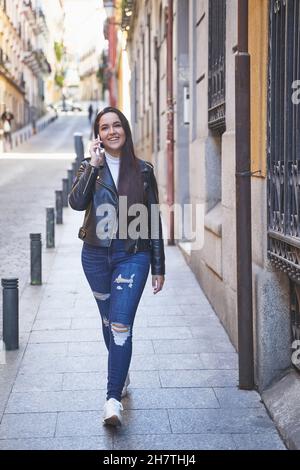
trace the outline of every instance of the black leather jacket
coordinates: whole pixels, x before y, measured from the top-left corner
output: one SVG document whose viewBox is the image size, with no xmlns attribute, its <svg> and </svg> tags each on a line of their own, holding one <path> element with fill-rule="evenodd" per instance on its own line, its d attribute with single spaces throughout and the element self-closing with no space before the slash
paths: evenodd
<svg viewBox="0 0 300 470">
<path fill-rule="evenodd" d="M 107 212 L 104 214 L 97 212 L 97 208 L 103 204 L 108 204 L 113 206 L 118 214 L 119 206 L 119 202 L 117 190 L 105 159 L 103 165 L 98 168 L 91 166 L 89 157 L 82 161 L 69 195 L 69 204 L 75 210 L 81 211 L 86 210 L 83 225 L 79 230 L 78 237 L 87 243 L 96 246 L 109 247 L 116 233 L 116 217 L 111 221 L 107 215 Z M 144 185 L 144 203 L 148 211 L 148 233 L 146 238 L 131 239 L 128 233 L 125 242 L 125 250 L 130 253 L 134 253 L 140 251 L 151 250 L 151 274 L 165 274 L 165 258 L 161 219 L 159 208 L 158 191 L 152 164 L 138 158 Z M 101 226 L 104 234 L 104 224 L 105 222 L 106 238 L 97 235 Z M 151 228 L 151 207 L 154 203 L 152 215 L 156 214 Z M 130 223 L 130 217 L 128 217 L 126 222 Z M 108 226 L 111 230 L 106 230 Z"/>
</svg>

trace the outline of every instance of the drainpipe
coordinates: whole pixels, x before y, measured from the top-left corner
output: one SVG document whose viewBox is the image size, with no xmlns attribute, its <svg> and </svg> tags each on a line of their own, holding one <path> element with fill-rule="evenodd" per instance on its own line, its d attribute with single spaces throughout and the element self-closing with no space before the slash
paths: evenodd
<svg viewBox="0 0 300 470">
<path fill-rule="evenodd" d="M 250 137 L 250 56 L 248 52 L 248 0 L 238 0 L 238 42 L 235 57 L 235 69 L 236 121 L 235 126 L 236 134 L 236 230 L 237 262 L 237 297 L 238 319 L 238 341 L 239 363 L 239 388 L 250 390 L 254 388 L 253 326 L 252 285 L 252 252 L 251 229 L 251 160 Z"/>
<path fill-rule="evenodd" d="M 167 202 L 169 207 L 172 207 L 174 203 L 174 118 L 173 95 L 173 0 L 168 0 L 167 15 Z M 169 226 L 169 234 L 168 245 L 174 245 L 174 211 L 170 211 Z"/>
<path fill-rule="evenodd" d="M 116 72 L 116 55 L 117 39 L 116 34 L 117 36 L 115 23 L 114 17 L 109 19 L 109 62 L 110 70 L 111 74 L 109 80 L 109 86 L 110 106 L 116 107 L 116 80 L 115 76 Z"/>
</svg>

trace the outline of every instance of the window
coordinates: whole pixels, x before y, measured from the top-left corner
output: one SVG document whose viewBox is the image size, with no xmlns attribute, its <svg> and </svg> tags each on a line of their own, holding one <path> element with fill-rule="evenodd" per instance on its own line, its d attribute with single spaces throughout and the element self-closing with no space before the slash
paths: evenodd
<svg viewBox="0 0 300 470">
<path fill-rule="evenodd" d="M 221 133 L 225 131 L 225 50 L 226 28 L 226 0 L 209 0 L 209 43 L 208 86 L 208 127 Z"/>
</svg>

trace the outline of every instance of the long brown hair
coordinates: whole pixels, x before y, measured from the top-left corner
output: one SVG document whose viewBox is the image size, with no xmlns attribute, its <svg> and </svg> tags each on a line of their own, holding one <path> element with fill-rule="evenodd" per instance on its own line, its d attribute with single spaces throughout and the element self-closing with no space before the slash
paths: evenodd
<svg viewBox="0 0 300 470">
<path fill-rule="evenodd" d="M 128 209 L 134 203 L 143 203 L 143 185 L 140 167 L 138 160 L 135 154 L 131 131 L 129 123 L 127 119 L 119 109 L 109 106 L 101 110 L 97 115 L 94 124 L 94 134 L 96 139 L 99 133 L 99 125 L 101 117 L 105 114 L 111 112 L 117 114 L 120 120 L 126 136 L 125 142 L 121 150 L 120 167 L 119 171 L 118 190 L 119 196 L 123 195 L 127 196 Z"/>
</svg>

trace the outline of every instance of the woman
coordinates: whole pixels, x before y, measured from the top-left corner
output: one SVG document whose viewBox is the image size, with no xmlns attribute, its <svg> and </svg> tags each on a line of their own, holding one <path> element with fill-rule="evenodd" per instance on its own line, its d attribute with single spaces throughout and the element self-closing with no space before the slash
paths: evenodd
<svg viewBox="0 0 300 470">
<path fill-rule="evenodd" d="M 104 410 L 103 423 L 118 426 L 122 421 L 121 413 L 123 409 L 121 398 L 125 396 L 130 379 L 128 373 L 132 352 L 132 332 L 135 315 L 151 266 L 153 293 L 157 293 L 163 288 L 165 269 L 165 260 L 157 186 L 152 164 L 135 157 L 131 131 L 126 117 L 116 108 L 106 107 L 97 115 L 94 125 L 95 138 L 91 143 L 89 151 L 91 157 L 83 160 L 79 169 L 69 197 L 70 206 L 76 210 L 85 210 L 84 222 L 77 235 L 83 240 L 82 255 L 82 267 L 97 303 L 102 321 L 103 336 L 108 352 L 108 371 L 107 394 Z M 139 216 L 133 217 L 136 207 Z"/>
</svg>

